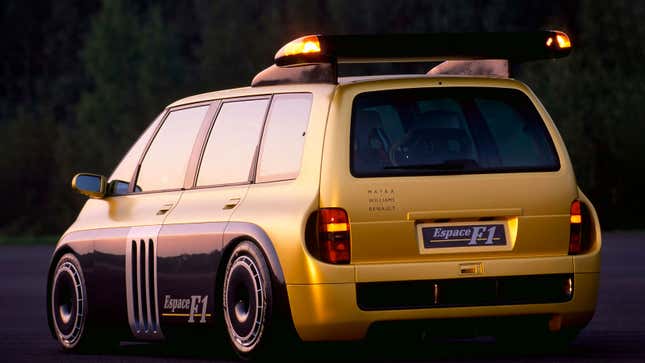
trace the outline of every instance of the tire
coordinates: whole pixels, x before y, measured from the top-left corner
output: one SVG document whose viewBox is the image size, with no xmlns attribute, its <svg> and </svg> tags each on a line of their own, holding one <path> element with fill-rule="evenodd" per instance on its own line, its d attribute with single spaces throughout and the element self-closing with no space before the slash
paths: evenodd
<svg viewBox="0 0 645 363">
<path fill-rule="evenodd" d="M 234 352 L 242 359 L 249 359 L 257 356 L 259 352 L 264 350 L 265 343 L 270 332 L 272 316 L 272 288 L 269 268 L 261 250 L 254 243 L 243 241 L 235 247 L 227 264 L 224 276 L 222 295 L 222 307 L 226 330 L 229 342 Z"/>
<path fill-rule="evenodd" d="M 84 277 L 81 266 L 77 258 L 72 254 L 69 253 L 62 256 L 59 260 L 52 276 L 49 305 L 49 309 L 52 319 L 55 335 L 62 349 L 66 351 L 74 351 L 81 347 L 86 328 L 87 308 L 87 295 Z"/>
<path fill-rule="evenodd" d="M 93 338 L 88 332 L 88 304 L 86 284 L 81 265 L 75 255 L 68 253 L 59 258 L 50 280 L 50 292 L 48 304 L 48 308 L 55 336 L 62 350 L 66 352 L 107 352 L 118 345 L 118 340 L 109 337 L 97 336 Z"/>
</svg>

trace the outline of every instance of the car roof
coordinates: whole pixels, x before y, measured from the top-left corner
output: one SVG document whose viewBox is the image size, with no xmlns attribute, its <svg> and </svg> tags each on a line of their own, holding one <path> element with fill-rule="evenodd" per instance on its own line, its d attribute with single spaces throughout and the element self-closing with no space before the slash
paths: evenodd
<svg viewBox="0 0 645 363">
<path fill-rule="evenodd" d="M 343 87 L 362 84 L 366 85 L 371 83 L 391 86 L 398 83 L 403 88 L 425 83 L 429 85 L 439 82 L 445 82 L 446 86 L 454 85 L 463 86 L 509 87 L 527 89 L 526 85 L 520 81 L 511 78 L 484 76 L 466 76 L 452 75 L 430 76 L 422 74 L 396 74 L 394 75 L 378 75 L 360 76 L 338 77 L 339 84 L 317 83 L 311 83 L 276 85 L 253 87 L 245 87 L 226 89 L 198 94 L 179 99 L 166 107 L 169 108 L 219 99 L 227 99 L 241 97 L 263 96 L 278 93 L 302 92 L 331 94 L 338 86 Z"/>
<path fill-rule="evenodd" d="M 386 80 L 413 79 L 423 80 L 434 79 L 454 78 L 465 79 L 474 79 L 478 80 L 485 79 L 510 79 L 505 77 L 495 77 L 484 75 L 479 76 L 475 75 L 462 76 L 458 75 L 449 75 L 443 74 L 439 76 L 429 76 L 425 74 L 386 74 L 382 75 L 354 76 L 339 77 L 337 82 L 341 85 L 356 83 Z"/>
<path fill-rule="evenodd" d="M 284 85 L 280 85 L 257 87 L 245 87 L 226 89 L 198 94 L 186 97 L 178 100 L 167 106 L 168 108 L 195 103 L 210 101 L 218 99 L 227 99 L 241 97 L 261 96 L 270 95 L 276 93 L 294 93 L 298 92 L 319 93 L 323 93 L 330 94 L 335 89 L 336 85 L 332 84 L 288 84 Z"/>
</svg>

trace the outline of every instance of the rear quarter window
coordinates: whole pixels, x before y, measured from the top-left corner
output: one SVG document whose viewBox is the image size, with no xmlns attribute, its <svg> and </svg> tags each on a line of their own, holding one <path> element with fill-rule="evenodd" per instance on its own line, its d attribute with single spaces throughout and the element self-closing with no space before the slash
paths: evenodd
<svg viewBox="0 0 645 363">
<path fill-rule="evenodd" d="M 298 94 L 282 94 L 274 96 L 266 123 L 258 165 L 256 182 L 267 182 L 294 179 L 299 175 L 305 138 L 309 121 L 312 101 L 312 95 L 307 93 Z"/>
<path fill-rule="evenodd" d="M 519 172 L 557 171 L 560 166 L 554 145 L 541 117 L 528 97 L 519 90 L 500 88 L 454 87 L 456 88 L 408 89 L 368 92 L 357 95 L 354 99 L 352 113 L 350 169 L 353 175 L 358 177 Z"/>
</svg>

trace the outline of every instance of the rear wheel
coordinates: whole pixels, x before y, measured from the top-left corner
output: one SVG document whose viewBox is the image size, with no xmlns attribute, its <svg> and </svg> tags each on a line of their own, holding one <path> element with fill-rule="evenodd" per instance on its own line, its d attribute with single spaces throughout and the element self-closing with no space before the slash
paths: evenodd
<svg viewBox="0 0 645 363">
<path fill-rule="evenodd" d="M 253 243 L 246 241 L 236 246 L 227 264 L 223 287 L 223 314 L 230 343 L 236 354 L 242 358 L 250 358 L 263 348 L 269 328 L 272 316 L 272 292 L 269 268 L 260 249 Z"/>
</svg>

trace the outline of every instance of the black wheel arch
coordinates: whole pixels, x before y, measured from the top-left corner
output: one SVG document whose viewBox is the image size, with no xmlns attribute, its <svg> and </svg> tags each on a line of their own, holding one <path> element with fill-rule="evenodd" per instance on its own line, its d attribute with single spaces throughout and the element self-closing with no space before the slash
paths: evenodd
<svg viewBox="0 0 645 363">
<path fill-rule="evenodd" d="M 54 339 L 56 339 L 56 335 L 50 308 L 51 296 L 51 288 L 52 278 L 59 260 L 66 254 L 72 254 L 77 258 L 80 264 L 87 282 L 87 277 L 91 267 L 91 254 L 88 253 L 86 246 L 75 246 L 75 244 L 81 243 L 84 245 L 92 241 L 86 241 L 88 242 L 68 243 L 63 243 L 58 245 L 52 255 L 49 265 L 46 284 L 46 299 L 45 304 L 47 312 L 47 321 L 50 333 Z"/>
<path fill-rule="evenodd" d="M 221 293 L 223 285 L 223 279 L 227 263 L 236 246 L 241 242 L 248 241 L 258 246 L 262 252 L 270 269 L 273 300 L 273 314 L 278 319 L 273 319 L 276 324 L 283 325 L 276 327 L 280 330 L 285 329 L 295 334 L 295 327 L 292 319 L 284 273 L 274 246 L 273 242 L 262 228 L 256 224 L 243 222 L 230 222 L 227 226 L 223 236 L 222 253 L 222 257 L 217 273 L 216 299 L 217 303 L 216 308 L 221 308 Z"/>
</svg>

